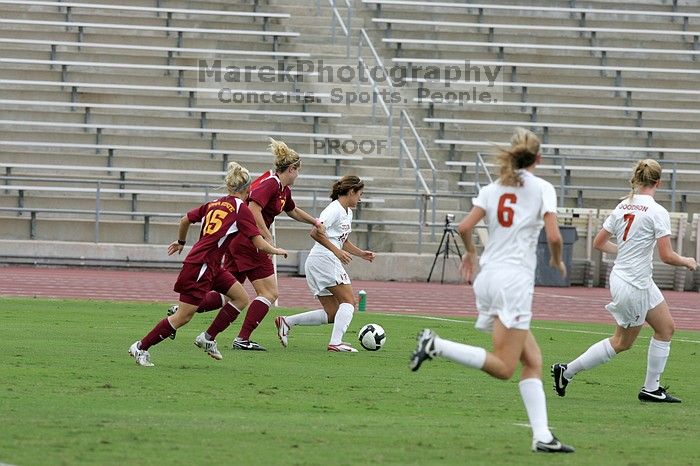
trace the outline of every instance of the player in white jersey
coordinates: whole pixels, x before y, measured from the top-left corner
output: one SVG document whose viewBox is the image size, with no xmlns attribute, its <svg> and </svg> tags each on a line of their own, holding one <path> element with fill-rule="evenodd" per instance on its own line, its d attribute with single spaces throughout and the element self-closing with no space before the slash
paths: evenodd
<svg viewBox="0 0 700 466">
<path fill-rule="evenodd" d="M 375 252 L 362 250 L 348 240 L 353 216 L 352 208 L 356 207 L 360 201 L 365 184 L 356 176 L 346 176 L 333 184 L 331 195 L 332 202 L 325 208 L 319 217 L 325 229 L 325 236 L 315 226 L 311 233 L 316 243 L 311 250 L 305 264 L 305 272 L 309 288 L 320 301 L 323 308 L 290 316 L 278 316 L 275 321 L 280 342 L 285 348 L 288 343 L 288 334 L 291 328 L 296 325 L 314 326 L 332 323 L 333 329 L 327 349 L 332 352 L 358 352 L 350 344 L 342 342 L 342 338 L 351 322 L 354 311 L 354 294 L 349 277 L 343 266 L 349 264 L 354 255 L 372 263 L 375 257 Z"/>
<path fill-rule="evenodd" d="M 645 321 L 653 328 L 654 334 L 649 343 L 646 379 L 638 395 L 638 400 L 652 402 L 678 402 L 682 401 L 666 392 L 666 388 L 660 386 L 660 379 L 670 353 L 670 344 L 675 325 L 663 296 L 652 279 L 652 266 L 654 247 L 658 246 L 659 256 L 664 263 L 695 270 L 697 266 L 695 258 L 679 256 L 673 249 L 670 238 L 671 232 L 669 213 L 653 199 L 659 187 L 662 169 L 657 161 L 650 159 L 638 161 L 631 179 L 632 191 L 613 211 L 605 221 L 593 244 L 596 249 L 609 254 L 617 254 L 610 276 L 610 289 L 613 300 L 606 307 L 617 323 L 613 336 L 597 342 L 572 362 L 553 364 L 551 373 L 554 379 L 554 388 L 559 396 L 565 396 L 567 386 L 578 372 L 596 367 L 607 362 L 617 354 L 632 347 Z M 614 235 L 616 243 L 609 241 Z"/>
<path fill-rule="evenodd" d="M 561 260 L 562 240 L 557 223 L 555 190 L 552 185 L 532 173 L 541 159 L 539 139 L 532 132 L 518 128 L 513 136 L 510 148 L 501 150 L 499 156 L 500 176 L 497 181 L 482 189 L 474 200 L 472 209 L 458 227 L 466 249 L 462 264 L 462 272 L 467 282 L 471 284 L 477 261 L 476 249 L 472 239 L 473 228 L 484 218 L 489 230 L 489 240 L 480 262 L 481 270 L 474 283 L 478 315 L 476 329 L 492 332 L 493 351 L 443 339 L 427 328 L 418 335 L 418 347 L 411 357 L 410 368 L 416 372 L 424 361 L 440 356 L 469 367 L 481 370 L 498 379 L 507 380 L 511 379 L 518 365 L 522 363 L 519 391 L 525 406 L 533 433 L 532 450 L 539 452 L 566 453 L 575 451 L 572 447 L 562 444 L 549 430 L 545 396 L 541 380 L 542 358 L 538 344 L 529 329 L 536 263 L 536 247 L 539 234 L 544 224 L 551 255 L 550 265 L 565 275 L 567 270 Z"/>
</svg>

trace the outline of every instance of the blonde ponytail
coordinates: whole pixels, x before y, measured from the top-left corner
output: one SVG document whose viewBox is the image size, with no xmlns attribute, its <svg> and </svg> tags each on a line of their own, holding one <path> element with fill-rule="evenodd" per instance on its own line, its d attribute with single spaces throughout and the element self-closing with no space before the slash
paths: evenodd
<svg viewBox="0 0 700 466">
<path fill-rule="evenodd" d="M 637 162 L 630 180 L 631 192 L 624 198 L 631 202 L 634 195 L 640 187 L 650 187 L 655 185 L 661 178 L 662 169 L 659 163 L 653 159 L 644 159 Z"/>
<path fill-rule="evenodd" d="M 268 148 L 275 158 L 275 173 L 281 173 L 285 171 L 290 167 L 295 166 L 298 168 L 300 164 L 300 156 L 283 142 L 270 138 L 270 144 Z"/>
<path fill-rule="evenodd" d="M 229 193 L 230 194 L 243 191 L 251 184 L 251 177 L 248 170 L 236 162 L 230 162 L 227 168 L 227 172 L 225 176 L 225 183 Z"/>
<path fill-rule="evenodd" d="M 515 131 L 511 139 L 511 148 L 500 148 L 497 155 L 497 159 L 500 167 L 500 183 L 506 186 L 522 186 L 522 181 L 517 170 L 529 167 L 535 163 L 537 155 L 540 149 L 540 142 L 537 136 L 530 131 L 519 127 Z"/>
</svg>

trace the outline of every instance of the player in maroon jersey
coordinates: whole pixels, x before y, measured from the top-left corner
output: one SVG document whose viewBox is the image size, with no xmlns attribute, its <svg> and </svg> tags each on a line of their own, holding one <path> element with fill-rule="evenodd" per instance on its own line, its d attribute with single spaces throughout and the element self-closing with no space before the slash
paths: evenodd
<svg viewBox="0 0 700 466">
<path fill-rule="evenodd" d="M 284 212 L 297 221 L 316 226 L 321 234 L 325 234 L 325 229 L 320 221 L 295 205 L 290 188 L 294 183 L 299 173 L 301 163 L 300 156 L 283 142 L 271 139 L 270 149 L 275 158 L 275 169 L 265 173 L 253 182 L 247 202 L 263 238 L 272 244 L 272 235 L 269 229 L 274 221 L 276 216 Z M 225 257 L 224 267 L 230 271 L 240 283 L 244 283 L 247 278 L 255 289 L 257 296 L 250 305 L 239 333 L 231 345 L 235 349 L 264 351 L 266 349 L 250 339 L 252 333 L 267 314 L 271 305 L 278 299 L 278 289 L 272 261 L 267 253 L 259 250 L 243 234 L 232 240 Z M 198 312 L 216 309 L 222 306 L 224 298 L 220 294 L 213 291 L 208 294 L 200 304 Z M 168 313 L 175 311 L 174 306 Z"/>
<path fill-rule="evenodd" d="M 212 289 L 227 295 L 230 301 L 218 314 L 208 329 L 196 337 L 195 345 L 201 348 L 214 359 L 222 359 L 215 340 L 217 334 L 226 329 L 248 303 L 248 296 L 241 284 L 225 269 L 221 267 L 222 258 L 234 238 L 240 236 L 250 240 L 258 249 L 269 254 L 287 255 L 286 251 L 273 246 L 263 239 L 255 223 L 255 219 L 243 200 L 248 196 L 251 179 L 247 170 L 233 161 L 229 165 L 225 180 L 229 195 L 189 211 L 180 221 L 178 239 L 169 245 L 167 254 L 181 253 L 184 247 L 189 226 L 193 223 L 202 222 L 200 237 L 187 256 L 174 287 L 180 295 L 178 311 L 162 320 L 143 338 L 130 346 L 129 353 L 140 366 L 151 366 L 149 348 L 171 335 L 177 329 L 190 321 L 204 296 Z"/>
</svg>

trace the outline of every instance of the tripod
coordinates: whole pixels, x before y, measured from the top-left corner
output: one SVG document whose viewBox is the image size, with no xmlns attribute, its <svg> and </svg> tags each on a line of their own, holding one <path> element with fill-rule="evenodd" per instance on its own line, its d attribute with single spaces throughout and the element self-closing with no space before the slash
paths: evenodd
<svg viewBox="0 0 700 466">
<path fill-rule="evenodd" d="M 450 252 L 456 253 L 459 261 L 461 259 L 462 255 L 457 241 L 455 237 L 455 229 L 450 223 L 450 218 L 446 216 L 445 224 L 442 237 L 435 255 L 434 261 L 431 267 L 427 282 L 430 282 L 434 269 L 440 255 L 442 255 L 441 284 L 444 282 L 445 264 L 447 260 L 450 256 Z M 450 246 L 452 241 L 454 249 Z"/>
</svg>

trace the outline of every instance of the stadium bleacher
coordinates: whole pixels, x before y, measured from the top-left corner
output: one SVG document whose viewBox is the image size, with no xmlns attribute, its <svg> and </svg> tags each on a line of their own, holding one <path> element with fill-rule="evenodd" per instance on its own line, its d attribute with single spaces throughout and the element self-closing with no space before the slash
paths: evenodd
<svg viewBox="0 0 700 466">
<path fill-rule="evenodd" d="M 14 225 L 4 227 L 10 237 L 27 238 L 63 212 L 86 221 L 81 238 L 94 238 L 95 194 L 65 195 L 66 189 L 95 190 L 94 183 L 103 182 L 100 202 L 105 206 L 100 235 L 124 230 L 132 220 L 137 234 L 116 234 L 128 243 L 164 241 L 172 216 L 184 211 L 189 193 L 169 203 L 141 183 L 149 182 L 166 192 L 207 193 L 226 163 L 236 159 L 258 173 L 270 167 L 265 150 L 266 136 L 285 139 L 304 156 L 304 175 L 296 188 L 303 208 L 317 209 L 331 178 L 351 171 L 372 180 L 357 229 L 361 243 L 371 244 L 383 253 L 414 254 L 434 251 L 445 214 L 467 212 L 474 189 L 478 153 L 485 160 L 480 169 L 491 169 L 488 152 L 508 139 L 515 125 L 530 128 L 542 136 L 545 159 L 540 173 L 558 188 L 564 224 L 604 208 L 627 190 L 625 181 L 631 162 L 642 157 L 660 158 L 670 174 L 659 198 L 666 207 L 692 215 L 700 209 L 697 135 L 700 131 L 699 64 L 700 8 L 684 4 L 597 1 L 523 5 L 511 2 L 473 3 L 384 0 L 307 5 L 206 1 L 171 4 L 0 0 L 0 65 L 0 162 L 6 171 L 2 183 L 30 188 L 3 190 L 0 215 Z M 226 65 L 268 67 L 282 80 L 225 83 L 247 102 L 228 106 L 216 98 L 222 86 L 201 85 L 197 78 L 201 58 L 211 63 L 218 58 Z M 356 68 L 358 59 L 367 72 L 373 66 L 403 70 L 402 83 L 395 87 L 386 82 L 325 82 L 316 70 L 278 67 L 302 60 L 323 60 Z M 576 283 L 597 283 L 602 275 L 594 271 L 600 259 L 590 247 L 591 232 L 600 226 L 588 216 L 577 253 Z M 496 80 L 425 76 L 424 68 L 465 65 L 500 70 Z M 358 140 L 387 141 L 391 152 L 347 153 L 330 149 L 332 141 Z M 336 106 L 330 98 L 336 90 L 372 92 L 376 101 Z M 304 249 L 307 234 L 292 221 L 279 224 L 294 246 Z M 375 98 L 386 88 L 400 92 L 403 101 L 384 107 L 385 120 Z M 472 98 L 472 88 L 487 89 L 498 98 L 488 103 Z M 356 51 L 348 55 L 344 37 L 332 31 L 339 22 Z M 284 98 L 284 103 L 261 103 L 261 97 L 273 93 Z M 75 167 L 68 184 L 58 166 Z M 191 186 L 184 188 L 174 179 L 182 170 Z M 692 247 L 693 234 L 684 236 L 685 248 Z"/>
</svg>

